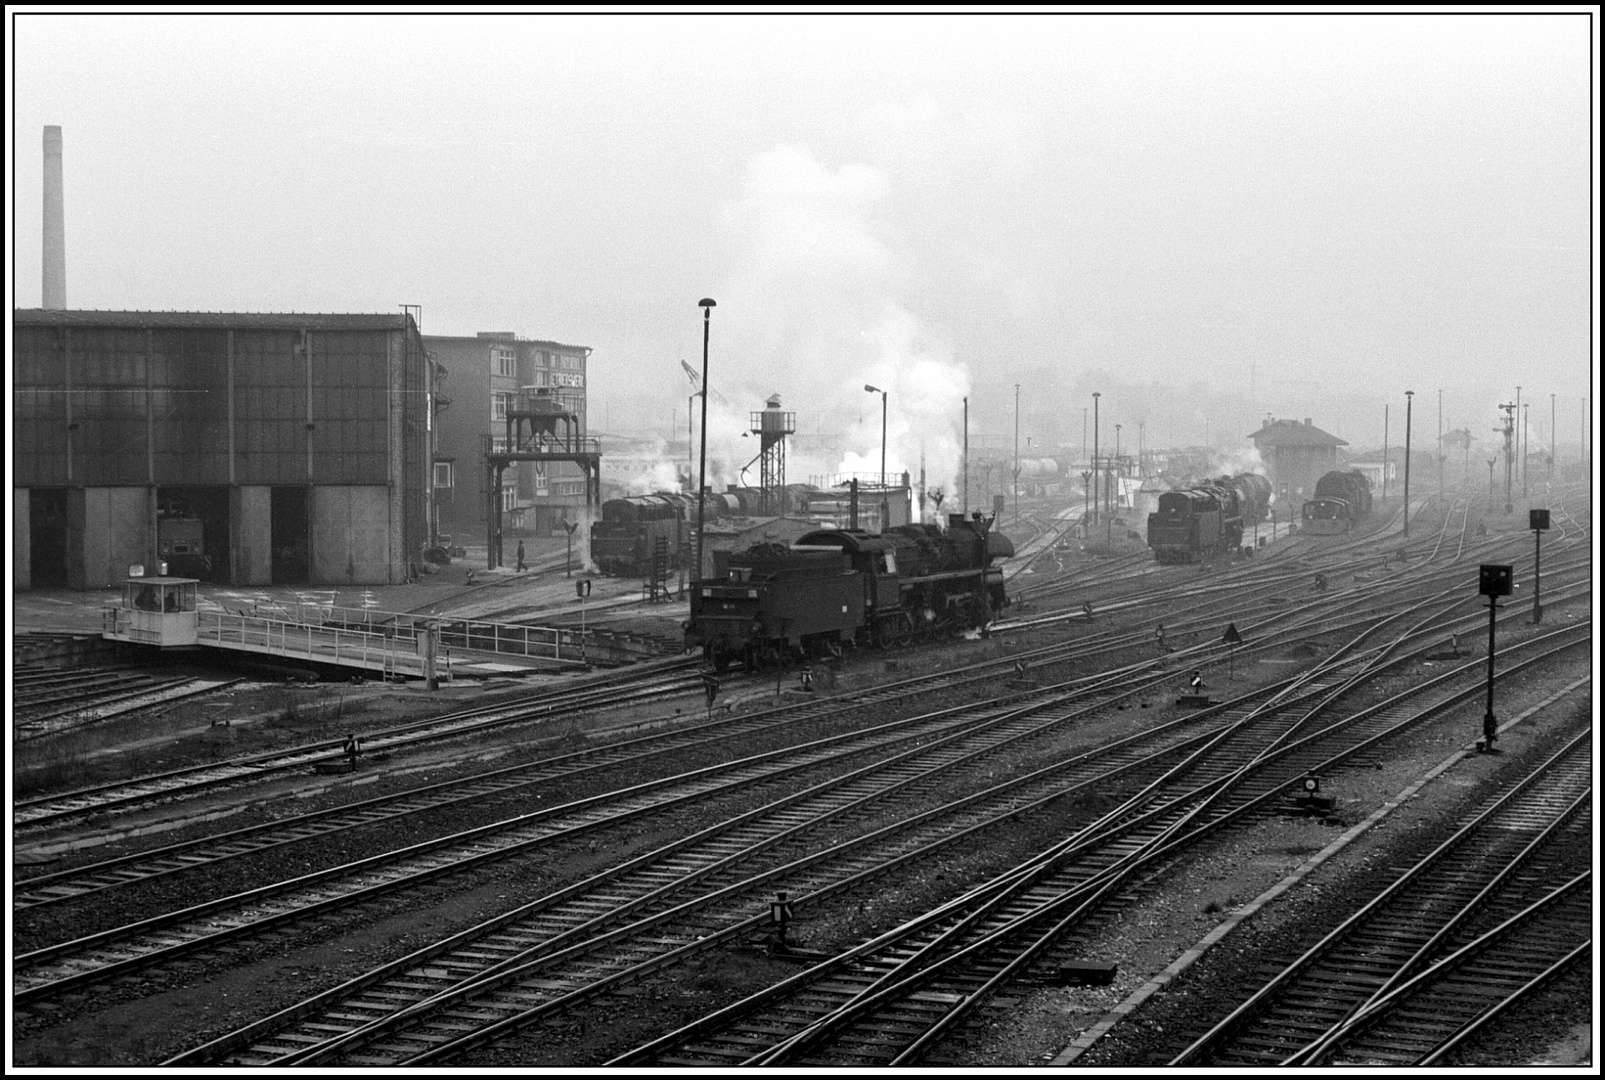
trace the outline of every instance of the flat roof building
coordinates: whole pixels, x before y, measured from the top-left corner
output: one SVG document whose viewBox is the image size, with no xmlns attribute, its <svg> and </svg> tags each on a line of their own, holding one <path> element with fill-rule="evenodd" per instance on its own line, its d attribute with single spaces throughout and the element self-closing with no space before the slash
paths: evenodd
<svg viewBox="0 0 1605 1080">
<path fill-rule="evenodd" d="M 410 314 L 151 312 L 23 309 L 13 311 L 13 574 L 16 588 L 99 588 L 123 581 L 133 565 L 225 584 L 399 584 L 416 574 L 429 537 L 432 382 L 421 336 Z"/>
<path fill-rule="evenodd" d="M 509 453 L 507 415 L 538 396 L 560 412 L 578 418 L 578 438 L 585 438 L 588 425 L 587 368 L 591 348 L 523 337 L 500 330 L 468 336 L 425 335 L 423 341 L 431 359 L 448 373 L 441 389 L 450 403 L 438 413 L 435 465 L 435 494 L 438 528 L 460 541 L 465 537 L 484 538 L 493 527 L 490 518 L 488 453 Z M 562 521 L 580 522 L 588 504 L 585 468 L 570 462 L 519 461 L 503 469 L 497 497 L 504 529 L 510 533 L 547 533 L 559 529 Z"/>
</svg>

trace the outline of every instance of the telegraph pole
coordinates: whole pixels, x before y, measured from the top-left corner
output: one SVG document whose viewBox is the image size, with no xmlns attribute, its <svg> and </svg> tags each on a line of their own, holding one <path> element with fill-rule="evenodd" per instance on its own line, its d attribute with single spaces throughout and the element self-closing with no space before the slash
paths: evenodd
<svg viewBox="0 0 1605 1080">
<path fill-rule="evenodd" d="M 1506 413 L 1503 431 L 1506 466 L 1506 489 L 1505 512 L 1508 516 L 1513 512 L 1512 497 L 1513 438 L 1514 434 L 1514 415 L 1517 405 L 1513 403 L 1505 403 L 1498 407 Z"/>
<path fill-rule="evenodd" d="M 1403 525 L 1403 536 L 1407 539 L 1409 535 L 1409 498 L 1411 431 L 1411 418 L 1413 399 L 1413 391 L 1406 391 L 1407 401 L 1407 422 L 1405 456 L 1405 471 L 1403 501 L 1404 520 Z"/>
<path fill-rule="evenodd" d="M 1098 468 L 1099 446 L 1099 418 L 1098 411 L 1101 392 L 1093 392 L 1094 404 L 1094 427 L 1093 458 L 1091 463 L 1094 480 L 1100 477 Z M 1096 492 L 1093 501 L 1093 523 L 1096 524 L 1101 510 L 1101 490 Z"/>
</svg>

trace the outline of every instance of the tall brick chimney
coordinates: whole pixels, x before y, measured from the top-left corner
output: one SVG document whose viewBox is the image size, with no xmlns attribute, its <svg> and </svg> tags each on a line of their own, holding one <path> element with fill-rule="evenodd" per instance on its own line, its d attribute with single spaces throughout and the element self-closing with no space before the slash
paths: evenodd
<svg viewBox="0 0 1605 1080">
<path fill-rule="evenodd" d="M 62 130 L 59 125 L 44 126 L 43 252 L 42 307 L 49 310 L 62 310 L 66 307 L 63 164 L 62 160 Z"/>
</svg>

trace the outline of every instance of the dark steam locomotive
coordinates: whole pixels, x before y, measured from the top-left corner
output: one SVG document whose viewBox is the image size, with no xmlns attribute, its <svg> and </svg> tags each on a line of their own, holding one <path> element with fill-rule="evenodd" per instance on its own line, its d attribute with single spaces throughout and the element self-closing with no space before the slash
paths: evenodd
<svg viewBox="0 0 1605 1080">
<path fill-rule="evenodd" d="M 752 670 L 799 657 L 839 655 L 848 646 L 886 647 L 984 628 L 1008 602 L 998 561 L 1013 556 L 1013 545 L 1003 533 L 991 531 L 992 520 L 976 515 L 950 515 L 946 532 L 933 525 L 900 525 L 877 535 L 847 529 L 822 529 L 804 535 L 793 546 L 759 545 L 739 553 L 714 553 L 714 577 L 697 583 L 686 628 L 687 649 L 700 646 L 707 661 L 720 670 L 738 660 Z"/>
<path fill-rule="evenodd" d="M 609 500 L 602 505 L 601 519 L 592 524 L 590 535 L 591 560 L 601 574 L 644 577 L 651 573 L 653 560 L 659 549 L 666 554 L 666 569 L 678 568 L 695 533 L 699 507 L 694 493 L 660 493 Z M 703 516 L 706 523 L 761 514 L 762 491 L 757 488 L 733 488 L 721 493 L 708 492 L 704 501 Z M 799 510 L 804 496 L 813 489 L 806 485 L 786 485 L 787 505 Z"/>
<path fill-rule="evenodd" d="M 1338 535 L 1349 531 L 1370 512 L 1372 503 L 1370 480 L 1358 470 L 1328 472 L 1317 481 L 1313 498 L 1305 502 L 1302 508 L 1303 523 L 1307 532 L 1317 535 Z"/>
<path fill-rule="evenodd" d="M 1241 547 L 1244 526 L 1267 517 L 1272 490 L 1268 479 L 1256 474 L 1239 474 L 1163 493 L 1158 498 L 1158 509 L 1148 518 L 1148 544 L 1160 563 L 1193 563 L 1235 553 Z"/>
</svg>

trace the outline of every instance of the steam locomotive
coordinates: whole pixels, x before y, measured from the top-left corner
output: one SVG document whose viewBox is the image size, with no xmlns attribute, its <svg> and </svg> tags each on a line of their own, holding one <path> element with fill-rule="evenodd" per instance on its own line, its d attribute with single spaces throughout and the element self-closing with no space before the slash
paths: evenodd
<svg viewBox="0 0 1605 1080">
<path fill-rule="evenodd" d="M 1332 471 L 1325 474 L 1317 481 L 1313 498 L 1305 502 L 1302 508 L 1303 523 L 1307 532 L 1317 535 L 1338 535 L 1349 531 L 1371 511 L 1372 498 L 1369 478 L 1357 470 L 1345 471 Z"/>
<path fill-rule="evenodd" d="M 1236 552 L 1241 547 L 1244 524 L 1264 519 L 1268 512 L 1272 490 L 1269 480 L 1257 474 L 1239 474 L 1163 493 L 1158 498 L 1158 509 L 1149 515 L 1147 530 L 1148 544 L 1160 563 L 1193 563 Z"/>
<path fill-rule="evenodd" d="M 851 529 L 821 529 L 804 535 L 791 547 L 765 543 L 738 553 L 714 552 L 714 577 L 697 583 L 685 629 L 687 650 L 701 647 L 705 659 L 719 671 L 738 660 L 751 670 L 800 657 L 837 656 L 852 646 L 889 647 L 985 627 L 1008 602 L 999 561 L 1015 553 L 1009 538 L 991 529 L 992 521 L 977 512 L 969 518 L 951 514 L 946 532 L 933 525 L 900 525 L 877 535 Z"/>
<path fill-rule="evenodd" d="M 695 533 L 698 511 L 696 494 L 662 492 L 604 501 L 600 519 L 592 525 L 590 536 L 591 560 L 601 574 L 613 576 L 648 576 L 661 539 L 669 570 L 680 566 L 686 549 Z M 724 493 L 709 492 L 704 498 L 703 517 L 708 523 L 730 518 L 758 516 L 761 512 L 762 489 L 732 487 Z M 806 493 L 813 490 L 809 485 L 786 485 L 787 505 L 799 509 Z"/>
</svg>

